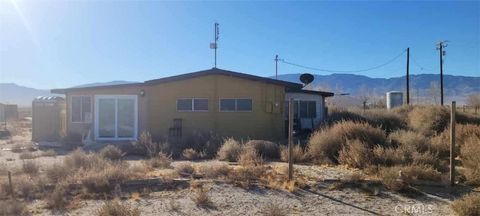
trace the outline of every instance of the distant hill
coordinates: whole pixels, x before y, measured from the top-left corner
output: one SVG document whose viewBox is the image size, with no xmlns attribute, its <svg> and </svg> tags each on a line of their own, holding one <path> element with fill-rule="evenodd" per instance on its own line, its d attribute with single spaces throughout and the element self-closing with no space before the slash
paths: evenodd
<svg viewBox="0 0 480 216">
<path fill-rule="evenodd" d="M 49 90 L 44 90 L 36 89 L 28 87 L 20 86 L 14 83 L 0 83 L 0 103 L 7 103 L 16 104 L 22 107 L 27 107 L 31 106 L 32 101 L 35 97 L 40 96 L 52 96 Z"/>
<path fill-rule="evenodd" d="M 389 78 L 371 78 L 367 76 L 350 74 L 332 74 L 330 75 L 314 75 L 315 79 L 310 86 L 313 88 L 321 89 L 338 93 L 349 93 L 354 96 L 359 95 L 362 88 L 366 88 L 376 95 L 383 95 L 388 91 L 405 91 L 405 76 Z M 444 91 L 446 96 L 455 97 L 462 99 L 473 93 L 480 93 L 480 77 L 474 77 L 447 75 L 444 75 Z M 421 97 L 429 97 L 431 94 L 432 82 L 439 86 L 439 75 L 435 74 L 410 75 L 410 89 L 412 97 L 418 95 Z M 299 76 L 302 74 L 286 74 L 284 75 L 278 75 L 279 79 L 294 82 L 299 82 Z"/>
</svg>

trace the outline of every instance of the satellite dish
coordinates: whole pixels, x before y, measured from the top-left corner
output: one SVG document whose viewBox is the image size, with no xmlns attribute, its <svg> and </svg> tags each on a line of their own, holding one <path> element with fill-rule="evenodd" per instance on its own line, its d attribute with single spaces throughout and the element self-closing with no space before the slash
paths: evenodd
<svg viewBox="0 0 480 216">
<path fill-rule="evenodd" d="M 305 73 L 300 76 L 300 80 L 305 86 L 309 84 L 314 80 L 314 76 L 313 75 L 308 73 Z"/>
</svg>

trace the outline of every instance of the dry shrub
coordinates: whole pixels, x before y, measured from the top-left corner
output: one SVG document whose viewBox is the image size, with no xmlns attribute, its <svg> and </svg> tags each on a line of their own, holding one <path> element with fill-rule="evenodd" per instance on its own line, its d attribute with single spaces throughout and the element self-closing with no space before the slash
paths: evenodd
<svg viewBox="0 0 480 216">
<path fill-rule="evenodd" d="M 23 152 L 19 155 L 19 159 L 23 160 L 28 159 L 33 159 L 38 157 L 38 156 L 30 152 Z"/>
<path fill-rule="evenodd" d="M 456 112 L 456 122 L 462 124 L 473 124 L 480 125 L 480 117 L 475 115 L 461 112 Z"/>
<path fill-rule="evenodd" d="M 424 135 L 414 131 L 400 130 L 390 133 L 388 137 L 390 141 L 393 146 L 402 146 L 415 149 L 415 150 L 420 152 L 424 152 L 428 150 L 430 146 L 428 138 L 424 136 Z"/>
<path fill-rule="evenodd" d="M 58 210 L 62 210 L 66 208 L 69 203 L 68 196 L 67 198 L 67 193 L 68 189 L 67 184 L 66 184 L 62 182 L 56 185 L 53 191 L 53 192 L 46 196 L 46 202 L 47 208 Z"/>
<path fill-rule="evenodd" d="M 92 162 L 90 159 L 89 155 L 79 148 L 78 148 L 64 158 L 64 165 L 65 165 L 67 169 L 76 170 L 80 168 L 87 168 L 91 166 Z"/>
<path fill-rule="evenodd" d="M 253 148 L 262 158 L 273 159 L 280 159 L 280 148 L 278 144 L 269 141 L 261 140 L 250 140 L 245 144 L 245 148 Z"/>
<path fill-rule="evenodd" d="M 407 182 L 412 182 L 416 180 L 441 181 L 441 173 L 436 170 L 430 165 L 425 165 L 419 164 L 421 165 L 409 165 L 401 167 L 400 169 L 404 178 Z"/>
<path fill-rule="evenodd" d="M 352 112 L 345 110 L 335 109 L 331 109 L 333 110 L 329 110 L 327 121 L 328 124 L 332 125 L 336 123 L 345 121 L 362 122 L 366 122 L 366 118 L 362 116 L 356 112 Z"/>
<path fill-rule="evenodd" d="M 29 160 L 27 161 L 23 161 L 22 166 L 22 168 L 23 172 L 29 175 L 34 175 L 38 174 L 39 170 L 39 166 L 38 165 L 35 161 Z"/>
<path fill-rule="evenodd" d="M 299 144 L 298 145 L 294 145 L 292 148 L 292 157 L 293 163 L 297 163 L 308 162 L 309 160 L 309 158 L 307 154 Z M 282 146 L 281 149 L 281 160 L 285 162 L 288 162 L 288 147 L 286 146 Z"/>
<path fill-rule="evenodd" d="M 65 165 L 61 164 L 53 164 L 52 166 L 48 167 L 45 171 L 46 176 L 49 178 L 52 183 L 55 183 L 61 180 L 65 179 L 70 175 L 72 171 L 68 169 L 67 168 Z"/>
<path fill-rule="evenodd" d="M 131 170 L 128 167 L 128 163 L 110 162 L 106 161 L 101 163 L 94 167 L 87 169 L 81 169 L 75 173 L 75 179 L 79 181 L 88 191 L 93 192 L 111 192 L 116 184 L 119 184 L 131 178 L 132 174 Z"/>
<path fill-rule="evenodd" d="M 162 152 L 160 152 L 157 157 L 153 157 L 145 161 L 145 163 L 148 167 L 155 168 L 161 168 L 163 169 L 170 168 L 173 161 L 173 160 L 170 155 L 168 155 Z"/>
<path fill-rule="evenodd" d="M 466 195 L 461 199 L 455 200 L 451 205 L 456 214 L 460 216 L 476 216 L 480 215 L 480 194 L 475 192 Z"/>
<path fill-rule="evenodd" d="M 270 203 L 268 204 L 263 206 L 261 210 L 261 214 L 265 216 L 284 216 L 288 215 L 288 210 L 285 208 L 276 203 Z"/>
<path fill-rule="evenodd" d="M 376 146 L 373 150 L 373 159 L 375 162 L 375 164 L 387 166 L 392 166 L 397 165 L 404 164 L 409 160 L 408 156 L 409 152 L 405 152 L 403 149 L 390 147 Z"/>
<path fill-rule="evenodd" d="M 13 183 L 14 191 L 21 197 L 28 199 L 34 198 L 39 190 L 39 188 L 35 181 L 28 177 L 22 176 L 23 177 L 16 178 Z"/>
<path fill-rule="evenodd" d="M 41 156 L 46 157 L 54 157 L 58 154 L 55 152 L 56 151 L 51 149 L 46 151 L 45 151 L 41 153 Z"/>
<path fill-rule="evenodd" d="M 0 200 L 0 216 L 10 216 L 14 215 L 17 216 L 26 215 L 28 214 L 26 204 L 18 200 L 10 199 L 8 200 Z"/>
<path fill-rule="evenodd" d="M 409 113 L 408 118 L 408 122 L 410 127 L 426 135 L 433 135 L 442 132 L 448 125 L 450 117 L 449 112 L 446 107 L 436 106 L 428 106 L 424 107 L 416 107 Z"/>
<path fill-rule="evenodd" d="M 463 165 L 466 169 L 464 173 L 467 180 L 467 183 L 474 185 L 480 185 L 480 136 L 478 137 L 472 137 L 466 140 L 464 144 L 461 148 L 461 157 L 462 163 Z"/>
<path fill-rule="evenodd" d="M 231 138 L 227 138 L 229 139 L 225 139 L 224 143 L 219 150 L 217 154 L 219 160 L 232 162 L 237 161 L 240 154 L 242 150 L 242 147 L 235 139 Z"/>
<path fill-rule="evenodd" d="M 162 150 L 161 148 L 161 144 L 157 142 L 153 142 L 151 134 L 147 131 L 143 131 L 140 135 L 137 142 L 134 143 L 135 146 L 139 148 L 149 157 L 154 157 Z"/>
<path fill-rule="evenodd" d="M 412 155 L 412 164 L 415 165 L 426 165 L 431 166 L 436 170 L 443 172 L 448 171 L 448 168 L 444 161 L 439 160 L 438 153 L 429 151 L 427 151 L 422 153 L 418 152 L 413 152 Z"/>
<path fill-rule="evenodd" d="M 384 133 L 381 129 L 375 128 L 366 123 L 359 123 L 348 121 L 343 121 L 334 125 L 330 128 L 315 131 L 310 138 L 308 142 L 309 155 L 317 162 L 337 162 L 338 154 L 342 146 L 346 145 L 346 139 L 358 139 L 368 146 L 368 148 L 373 148 L 374 145 L 384 145 L 386 138 Z"/>
<path fill-rule="evenodd" d="M 238 185 L 244 188 L 246 188 L 250 186 L 262 176 L 265 175 L 266 171 L 266 167 L 264 166 L 251 166 L 249 167 L 238 167 L 230 172 L 229 177 L 228 175 L 229 180 Z"/>
<path fill-rule="evenodd" d="M 382 182 L 387 189 L 398 192 L 406 188 L 407 186 L 405 182 L 404 182 L 400 179 L 399 170 L 393 167 L 388 167 L 386 168 L 380 168 L 379 173 L 379 177 L 381 178 Z"/>
<path fill-rule="evenodd" d="M 203 208 L 207 207 L 211 207 L 213 203 L 212 202 L 208 194 L 208 190 L 204 189 L 203 185 L 202 185 L 198 188 L 197 188 L 195 193 L 192 197 L 192 199 L 198 207 L 203 207 Z"/>
<path fill-rule="evenodd" d="M 11 149 L 11 151 L 15 153 L 19 153 L 23 151 L 23 149 L 25 146 L 19 143 L 15 144 Z"/>
<path fill-rule="evenodd" d="M 215 157 L 219 149 L 223 143 L 223 138 L 217 134 L 213 132 L 201 131 L 196 130 L 188 136 L 187 136 L 185 140 L 177 145 L 171 146 L 173 147 L 172 151 L 175 156 L 181 154 L 184 149 L 191 148 L 198 151 L 202 151 L 204 153 L 204 157 L 211 158 Z"/>
<path fill-rule="evenodd" d="M 257 152 L 255 149 L 256 148 L 248 147 L 246 148 L 244 148 L 239 156 L 238 160 L 240 165 L 245 167 L 249 166 L 253 166 L 262 165 L 264 162 L 262 157 Z"/>
<path fill-rule="evenodd" d="M 401 117 L 401 119 L 408 119 L 408 113 L 414 109 L 414 106 L 408 105 L 401 105 L 403 106 L 393 108 L 391 111 L 395 113 Z"/>
<path fill-rule="evenodd" d="M 138 208 L 130 206 L 129 204 L 125 203 L 121 203 L 121 202 L 117 200 L 112 200 L 114 201 L 109 201 L 104 203 L 98 210 L 97 208 L 96 215 L 99 216 L 140 216 L 141 212 Z"/>
<path fill-rule="evenodd" d="M 193 166 L 189 163 L 182 163 L 175 166 L 175 170 L 178 171 L 176 172 L 182 176 L 192 176 L 195 172 L 195 170 Z"/>
<path fill-rule="evenodd" d="M 100 156 L 106 159 L 113 160 L 120 160 L 123 156 L 124 154 L 120 149 L 113 145 L 108 145 L 99 152 Z"/>
<path fill-rule="evenodd" d="M 403 118 L 399 115 L 393 112 L 390 112 L 385 109 L 380 109 L 376 110 L 368 110 L 364 112 L 361 114 L 366 120 L 366 122 L 375 127 L 379 127 L 381 128 L 388 133 L 401 129 L 405 128 L 407 124 L 406 123 L 405 118 Z"/>
<path fill-rule="evenodd" d="M 211 178 L 213 179 L 223 177 L 227 177 L 231 171 L 232 170 L 228 165 L 224 164 L 214 163 L 216 164 L 207 164 L 200 167 L 199 168 L 199 172 L 203 174 L 205 178 Z"/>
<path fill-rule="evenodd" d="M 191 148 L 189 148 L 182 151 L 182 157 L 187 160 L 197 160 L 201 159 L 205 157 L 205 153 L 204 152 L 200 152 L 195 150 Z"/>
<path fill-rule="evenodd" d="M 466 140 L 472 137 L 480 137 L 480 125 L 467 124 L 465 125 L 461 124 L 457 124 L 455 128 L 455 137 L 456 147 L 455 152 L 457 156 L 460 152 L 460 148 L 465 144 Z M 431 144 L 432 142 L 431 148 L 438 152 L 441 157 L 448 157 L 450 153 L 450 131 L 449 127 L 441 133 L 431 138 Z"/>
<path fill-rule="evenodd" d="M 356 168 L 363 168 L 371 164 L 372 162 L 372 155 L 371 151 L 367 148 L 367 145 L 360 140 L 357 139 L 353 140 L 348 139 L 345 144 L 342 148 L 339 153 L 339 157 L 338 159 L 340 164 L 348 165 L 348 166 Z"/>
</svg>

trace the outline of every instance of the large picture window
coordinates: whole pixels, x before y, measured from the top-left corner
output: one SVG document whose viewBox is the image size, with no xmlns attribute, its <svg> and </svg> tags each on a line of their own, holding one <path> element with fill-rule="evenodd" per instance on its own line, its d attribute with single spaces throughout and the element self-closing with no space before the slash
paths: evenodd
<svg viewBox="0 0 480 216">
<path fill-rule="evenodd" d="M 137 115 L 137 95 L 100 95 L 95 97 L 96 99 L 95 107 L 96 117 L 95 121 L 96 135 L 97 139 L 135 139 L 137 136 L 137 126 L 138 122 Z"/>
<path fill-rule="evenodd" d="M 220 111 L 225 112 L 247 112 L 252 111 L 252 99 L 220 99 Z"/>
<path fill-rule="evenodd" d="M 71 121 L 74 123 L 87 123 L 91 122 L 92 111 L 91 104 L 91 97 L 89 96 L 72 96 L 71 99 Z"/>
<path fill-rule="evenodd" d="M 200 98 L 187 98 L 185 99 L 178 99 L 177 102 L 177 111 L 208 111 L 208 99 Z"/>
</svg>

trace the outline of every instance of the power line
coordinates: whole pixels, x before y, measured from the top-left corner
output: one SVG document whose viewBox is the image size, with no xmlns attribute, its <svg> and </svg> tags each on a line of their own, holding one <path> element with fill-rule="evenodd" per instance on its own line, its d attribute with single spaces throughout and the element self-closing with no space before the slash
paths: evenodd
<svg viewBox="0 0 480 216">
<path fill-rule="evenodd" d="M 406 51 L 405 49 L 404 51 L 399 54 L 390 60 L 382 64 L 372 67 L 364 69 L 356 70 L 338 70 L 324 69 L 307 66 L 299 64 L 286 61 L 283 59 L 279 59 L 280 62 L 290 65 L 306 69 L 311 70 L 326 72 L 361 72 L 373 70 L 380 68 L 387 65 L 391 63 L 403 55 Z"/>
</svg>

